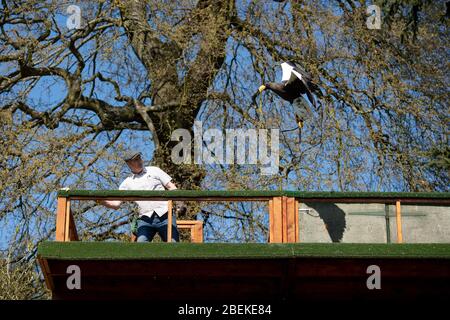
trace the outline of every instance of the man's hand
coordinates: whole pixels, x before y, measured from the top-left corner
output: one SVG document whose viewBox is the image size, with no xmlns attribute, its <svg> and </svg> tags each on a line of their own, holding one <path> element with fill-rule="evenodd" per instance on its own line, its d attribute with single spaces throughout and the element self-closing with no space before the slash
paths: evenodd
<svg viewBox="0 0 450 320">
<path fill-rule="evenodd" d="M 96 200 L 96 203 L 99 204 L 100 204 L 111 209 L 119 209 L 122 202 L 123 201 L 116 201 L 100 200 Z"/>
<path fill-rule="evenodd" d="M 182 216 L 186 214 L 187 210 L 187 208 L 184 202 L 180 201 L 180 202 L 175 203 L 174 208 L 175 206 L 175 212 L 177 216 Z M 166 189 L 171 190 L 177 190 L 177 189 L 176 185 L 172 182 L 168 182 L 165 186 Z"/>
<path fill-rule="evenodd" d="M 165 188 L 168 190 L 175 190 L 177 189 L 176 185 L 172 182 L 171 181 L 169 182 L 165 185 Z"/>
</svg>

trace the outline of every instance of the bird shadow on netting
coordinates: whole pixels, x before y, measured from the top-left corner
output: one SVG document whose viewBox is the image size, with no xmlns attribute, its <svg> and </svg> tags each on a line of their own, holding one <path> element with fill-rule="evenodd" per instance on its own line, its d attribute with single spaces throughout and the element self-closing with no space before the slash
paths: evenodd
<svg viewBox="0 0 450 320">
<path fill-rule="evenodd" d="M 332 203 L 311 203 L 305 202 L 305 205 L 315 210 L 323 221 L 325 225 L 332 242 L 341 242 L 346 228 L 345 212 L 336 205 Z"/>
</svg>

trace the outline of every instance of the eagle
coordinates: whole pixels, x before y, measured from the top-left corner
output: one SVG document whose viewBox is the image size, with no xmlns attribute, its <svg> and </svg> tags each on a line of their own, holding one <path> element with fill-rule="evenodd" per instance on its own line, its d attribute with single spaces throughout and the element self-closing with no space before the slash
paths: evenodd
<svg viewBox="0 0 450 320">
<path fill-rule="evenodd" d="M 281 82 L 269 82 L 261 85 L 256 93 L 252 97 L 254 104 L 257 96 L 267 89 L 270 90 L 284 100 L 290 102 L 293 106 L 295 111 L 296 121 L 299 127 L 300 133 L 303 126 L 303 122 L 311 113 L 310 109 L 303 99 L 303 95 L 306 95 L 316 110 L 317 106 L 313 93 L 320 93 L 319 87 L 312 81 L 312 77 L 303 69 L 291 61 L 281 63 L 282 73 L 282 77 Z"/>
</svg>

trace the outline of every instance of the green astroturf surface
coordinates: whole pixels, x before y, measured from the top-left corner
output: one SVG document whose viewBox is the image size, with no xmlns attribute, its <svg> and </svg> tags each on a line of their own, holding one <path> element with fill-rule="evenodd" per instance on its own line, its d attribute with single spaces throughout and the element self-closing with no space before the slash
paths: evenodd
<svg viewBox="0 0 450 320">
<path fill-rule="evenodd" d="M 133 260 L 170 259 L 260 259 L 317 257 L 322 258 L 429 258 L 450 259 L 450 244 L 316 244 L 242 244 L 208 243 L 199 244 L 185 243 L 137 243 L 115 242 L 44 242 L 39 245 L 38 254 L 41 258 L 48 259 L 73 260 L 120 260 L 129 259 Z"/>
<path fill-rule="evenodd" d="M 408 198 L 441 199 L 450 199 L 450 192 L 313 192 L 291 191 L 247 190 L 241 191 L 208 191 L 186 190 L 160 191 L 136 190 L 129 190 L 125 191 L 121 190 L 58 190 L 58 196 L 83 196 L 90 197 L 113 196 L 149 197 L 154 196 L 154 197 L 169 196 L 174 198 L 179 197 L 258 197 L 264 197 L 283 196 L 303 198 L 370 198 Z"/>
</svg>

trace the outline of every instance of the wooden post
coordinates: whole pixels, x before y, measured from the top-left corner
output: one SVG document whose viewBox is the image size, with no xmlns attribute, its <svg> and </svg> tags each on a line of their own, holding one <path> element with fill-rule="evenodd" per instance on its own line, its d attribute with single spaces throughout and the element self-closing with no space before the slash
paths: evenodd
<svg viewBox="0 0 450 320">
<path fill-rule="evenodd" d="M 196 225 L 192 225 L 190 228 L 191 239 L 191 243 L 195 243 L 199 242 L 197 240 L 197 227 Z"/>
<path fill-rule="evenodd" d="M 297 226 L 297 217 L 296 204 L 295 206 L 296 201 L 295 198 L 290 197 L 286 197 L 285 204 L 286 202 L 286 226 L 285 226 L 287 237 L 285 242 L 293 243 L 297 242 L 297 237 L 296 235 L 298 227 Z"/>
<path fill-rule="evenodd" d="M 69 218 L 67 213 L 68 205 L 67 207 L 68 201 L 69 200 L 65 197 L 58 197 L 57 202 L 57 206 L 56 227 L 56 241 L 66 241 L 66 226 L 68 226 L 68 222 Z"/>
<path fill-rule="evenodd" d="M 58 197 L 56 223 L 56 241 L 77 241 L 79 240 L 73 216 L 71 215 L 70 206 L 70 198 L 66 197 Z"/>
<path fill-rule="evenodd" d="M 282 202 L 282 197 L 273 197 L 269 202 L 269 216 L 270 226 L 269 243 L 279 243 L 283 242 L 283 234 L 282 209 L 283 207 Z"/>
<path fill-rule="evenodd" d="M 203 241 L 203 222 L 202 222 L 198 224 L 197 223 L 196 230 L 196 238 L 198 239 L 196 239 L 198 243 L 203 243 L 204 239 Z"/>
<path fill-rule="evenodd" d="M 396 215 L 397 233 L 397 242 L 399 243 L 403 243 L 402 227 L 401 212 L 401 205 L 400 201 L 396 201 Z"/>
<path fill-rule="evenodd" d="M 170 200 L 168 202 L 168 227 L 167 238 L 167 242 L 171 242 L 172 240 L 172 212 L 173 202 L 174 201 Z"/>
<path fill-rule="evenodd" d="M 79 240 L 75 223 L 74 218 L 70 211 L 70 207 L 69 209 L 69 222 L 70 226 L 69 231 L 69 240 L 72 241 L 79 241 Z"/>
<path fill-rule="evenodd" d="M 202 243 L 203 241 L 203 225 L 201 221 L 198 221 L 201 223 L 196 222 L 194 226 L 192 227 L 191 232 L 191 242 L 196 243 Z"/>
<path fill-rule="evenodd" d="M 70 209 L 70 198 L 66 198 L 66 209 L 65 213 L 66 215 L 65 224 L 65 228 L 64 241 L 69 242 L 67 241 L 71 241 L 70 233 L 71 227 L 71 219 L 70 214 L 71 216 Z"/>
<path fill-rule="evenodd" d="M 270 199 L 268 203 L 269 213 L 269 236 L 268 241 L 269 243 L 272 242 L 274 229 L 273 212 L 273 198 L 271 201 Z"/>
<path fill-rule="evenodd" d="M 295 201 L 294 205 L 295 223 L 295 242 L 300 242 L 299 239 L 299 227 L 300 222 L 299 209 L 299 202 L 296 198 Z"/>
<path fill-rule="evenodd" d="M 288 237 L 287 226 L 288 228 L 288 214 L 287 201 L 288 197 L 284 196 L 282 198 L 282 210 L 281 214 L 282 218 L 282 242 L 284 243 L 289 242 Z"/>
</svg>

